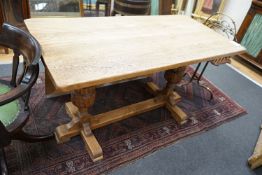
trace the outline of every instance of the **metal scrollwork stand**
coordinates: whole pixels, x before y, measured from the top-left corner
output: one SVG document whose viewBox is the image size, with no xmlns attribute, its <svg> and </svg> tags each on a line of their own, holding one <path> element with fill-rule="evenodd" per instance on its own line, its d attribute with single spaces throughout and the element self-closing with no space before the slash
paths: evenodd
<svg viewBox="0 0 262 175">
<path fill-rule="evenodd" d="M 222 13 L 215 13 L 206 19 L 203 24 L 207 26 L 217 32 L 234 41 L 236 41 L 236 25 L 233 19 L 227 15 L 226 15 Z M 182 86 L 187 85 L 193 81 L 196 80 L 198 85 L 206 90 L 210 93 L 210 97 L 209 100 L 211 100 L 213 99 L 213 95 L 212 91 L 209 87 L 204 85 L 200 82 L 203 75 L 209 63 L 210 63 L 216 66 L 227 63 L 230 63 L 230 58 L 228 57 L 222 57 L 224 58 L 219 58 L 211 61 L 207 61 L 204 65 L 200 73 L 198 73 L 202 63 L 199 63 L 196 68 L 193 74 L 188 82 Z"/>
</svg>

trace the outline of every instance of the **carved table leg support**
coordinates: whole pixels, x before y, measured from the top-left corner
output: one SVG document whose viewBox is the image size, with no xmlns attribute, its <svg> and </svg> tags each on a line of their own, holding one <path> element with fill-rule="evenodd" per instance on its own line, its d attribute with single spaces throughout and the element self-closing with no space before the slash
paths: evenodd
<svg viewBox="0 0 262 175">
<path fill-rule="evenodd" d="M 55 131 L 55 137 L 57 141 L 57 143 L 63 143 L 68 141 L 73 137 L 80 134 L 81 123 L 80 122 L 80 114 L 77 107 L 71 102 L 69 102 L 65 104 L 66 111 L 69 116 L 71 117 L 71 121 L 69 123 L 62 125 L 58 126 Z"/>
<path fill-rule="evenodd" d="M 183 78 L 186 67 L 182 67 L 175 69 L 166 71 L 165 74 L 165 78 L 167 81 L 166 87 L 161 91 L 159 87 L 154 83 L 152 82 L 148 82 L 147 85 L 147 89 L 152 95 L 156 96 L 156 100 L 159 100 L 164 99 L 166 108 L 171 112 L 171 114 L 174 118 L 179 124 L 183 124 L 187 122 L 188 117 L 176 104 L 181 100 L 181 96 L 174 91 L 174 89 L 177 83 L 179 83 L 182 79 Z"/>
<path fill-rule="evenodd" d="M 56 138 L 58 143 L 62 143 L 68 140 L 73 136 L 80 135 L 85 143 L 86 148 L 91 158 L 94 162 L 103 159 L 103 153 L 102 149 L 94 135 L 93 136 L 92 130 L 108 125 L 115 122 L 120 121 L 133 116 L 165 106 L 180 125 L 186 122 L 188 117 L 177 105 L 181 98 L 174 90 L 176 84 L 180 82 L 183 76 L 186 67 L 166 71 L 165 76 L 167 83 L 166 87 L 162 91 L 152 82 L 147 83 L 148 90 L 157 97 L 123 107 L 103 113 L 92 116 L 88 113 L 88 108 L 92 106 L 95 100 L 95 88 L 86 88 L 79 90 L 77 90 L 71 93 L 71 102 L 66 103 L 66 110 L 71 119 L 72 120 L 68 123 L 57 127 L 55 132 Z"/>
<path fill-rule="evenodd" d="M 171 114 L 179 124 L 183 124 L 186 123 L 188 118 L 186 114 L 176 105 L 181 99 L 181 97 L 174 91 L 175 85 L 179 83 L 182 80 L 186 67 L 182 67 L 175 69 L 166 71 L 164 76 L 167 81 L 167 83 L 166 87 L 163 91 L 167 99 L 166 106 L 166 107 L 171 113 Z"/>
<path fill-rule="evenodd" d="M 71 138 L 72 137 L 76 136 L 80 134 L 80 130 L 81 126 L 80 121 L 78 117 L 74 117 L 69 123 L 62 125 L 58 126 L 55 131 L 55 137 L 57 141 L 57 143 L 63 143 L 69 141 Z"/>
<path fill-rule="evenodd" d="M 81 132 L 81 136 L 85 143 L 86 147 L 87 150 L 89 154 L 91 159 L 95 162 L 103 159 L 103 153 L 102 149 L 97 140 L 93 134 L 89 125 L 89 123 L 83 123 L 83 128 Z"/>
<path fill-rule="evenodd" d="M 72 119 L 68 124 L 65 124 L 57 127 L 55 132 L 56 138 L 58 143 L 62 143 L 66 141 L 70 140 L 70 138 L 77 135 L 81 135 L 85 143 L 85 145 L 89 154 L 93 161 L 101 160 L 103 158 L 103 154 L 102 149 L 92 132 L 90 127 L 89 127 L 91 115 L 88 112 L 89 107 L 90 107 L 94 104 L 96 91 L 95 93 L 95 88 L 87 88 L 83 89 L 77 90 L 71 93 L 71 102 L 67 103 L 66 106 L 66 110 L 68 114 Z"/>
</svg>

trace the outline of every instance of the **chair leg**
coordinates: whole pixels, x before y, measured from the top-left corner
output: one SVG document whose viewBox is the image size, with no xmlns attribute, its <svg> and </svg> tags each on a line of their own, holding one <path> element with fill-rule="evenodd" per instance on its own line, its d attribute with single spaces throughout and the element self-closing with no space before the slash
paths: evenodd
<svg viewBox="0 0 262 175">
<path fill-rule="evenodd" d="M 6 161 L 4 150 L 2 147 L 0 150 L 0 171 L 1 175 L 8 175 L 8 173 Z"/>
<path fill-rule="evenodd" d="M 46 65 L 43 57 L 42 54 L 40 59 L 44 66 L 45 68 L 46 66 Z"/>
<path fill-rule="evenodd" d="M 206 86 L 199 84 L 199 86 L 203 88 L 209 92 L 210 94 L 210 96 L 209 100 L 212 100 L 214 96 L 212 90 L 207 86 Z"/>
<path fill-rule="evenodd" d="M 20 130 L 20 131 L 14 134 L 12 134 L 12 140 L 21 140 L 27 142 L 32 142 L 30 143 L 37 142 L 46 141 L 54 138 L 54 134 L 53 133 L 45 135 L 33 135 L 26 133 L 22 130 Z"/>
<path fill-rule="evenodd" d="M 208 91 L 210 93 L 210 97 L 209 100 L 212 100 L 213 98 L 213 93 L 211 89 L 207 86 L 201 85 L 200 82 L 201 79 L 209 63 L 209 61 L 207 61 L 204 66 L 199 76 L 198 77 L 197 82 L 200 86 L 201 87 Z"/>
<path fill-rule="evenodd" d="M 26 93 L 25 97 L 25 101 L 24 104 L 25 102 L 24 106 L 24 110 L 27 111 L 29 110 L 29 101 L 31 93 L 31 89 Z"/>
<path fill-rule="evenodd" d="M 90 10 L 91 12 L 92 4 L 91 0 L 89 0 L 88 5 L 88 10 Z"/>
<path fill-rule="evenodd" d="M 99 17 L 100 5 L 97 1 L 96 4 L 96 16 Z"/>
<path fill-rule="evenodd" d="M 196 80 L 196 76 L 199 69 L 201 65 L 201 63 L 199 63 L 196 68 L 189 82 L 190 84 L 195 78 Z"/>
<path fill-rule="evenodd" d="M 23 65 L 22 69 L 23 69 L 21 74 L 17 81 L 17 84 L 20 84 L 24 76 L 26 71 L 27 71 L 26 64 L 26 62 L 23 62 Z"/>
<path fill-rule="evenodd" d="M 111 14 L 111 16 L 116 16 L 117 13 L 113 10 Z"/>
<path fill-rule="evenodd" d="M 106 2 L 105 7 L 105 16 L 109 16 L 109 6 Z"/>
<path fill-rule="evenodd" d="M 200 81 L 202 77 L 204 72 L 205 72 L 207 65 L 208 67 L 209 61 L 207 61 L 202 70 L 199 76 L 198 77 L 197 81 L 199 82 Z"/>
<path fill-rule="evenodd" d="M 210 97 L 209 100 L 212 100 L 214 96 L 212 90 L 208 87 L 204 85 L 200 84 L 200 81 L 209 63 L 209 61 L 207 61 L 201 71 L 199 75 L 197 75 L 197 73 L 201 65 L 201 63 L 198 64 L 193 74 L 188 82 L 182 85 L 182 86 L 187 85 L 190 83 L 192 83 L 193 80 L 196 80 L 198 85 L 206 90 L 210 93 Z"/>
<path fill-rule="evenodd" d="M 12 72 L 12 78 L 10 84 L 11 86 L 16 87 L 17 83 L 16 85 L 16 80 L 17 74 L 19 63 L 19 52 L 18 54 L 15 50 L 14 53 L 13 59 Z"/>
</svg>

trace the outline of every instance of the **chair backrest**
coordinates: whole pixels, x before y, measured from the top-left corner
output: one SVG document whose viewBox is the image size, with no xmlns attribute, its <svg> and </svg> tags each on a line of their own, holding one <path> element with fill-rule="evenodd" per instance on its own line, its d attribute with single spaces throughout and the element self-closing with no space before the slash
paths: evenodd
<svg viewBox="0 0 262 175">
<path fill-rule="evenodd" d="M 24 30 L 28 31 L 28 30 L 23 20 L 30 17 L 30 14 L 28 4 L 28 0 L 1 0 L 0 3 L 0 9 L 2 14 L 1 14 L 3 18 L 3 22 L 7 22 L 12 25 L 20 28 Z"/>
<path fill-rule="evenodd" d="M 118 13 L 125 16 L 132 15 L 149 15 L 150 11 L 150 4 L 151 4 L 150 0 L 115 0 L 114 3 L 114 12 Z"/>
<path fill-rule="evenodd" d="M 26 69 L 22 77 L 22 79 L 19 85 L 6 94 L 0 95 L 0 106 L 4 104 L 8 103 L 20 97 L 26 93 L 34 84 L 38 76 L 39 71 L 39 67 L 38 63 L 41 56 L 41 48 L 39 43 L 38 42 L 32 35 L 25 31 L 19 28 L 6 23 L 4 23 L 2 27 L 2 30 L 0 34 L 0 45 L 8 48 L 12 49 L 22 55 L 25 63 L 26 65 Z"/>
<path fill-rule="evenodd" d="M 216 13 L 210 16 L 205 20 L 203 24 L 214 30 L 224 36 L 231 40 L 237 41 L 236 40 L 236 25 L 233 19 L 229 16 L 222 13 Z"/>
<path fill-rule="evenodd" d="M 233 19 L 229 16 L 222 13 L 215 13 L 205 20 L 204 24 L 218 33 L 226 37 L 231 40 L 236 41 L 237 41 L 236 36 L 236 25 Z M 211 61 L 212 64 L 215 65 L 219 65 L 232 62 L 231 61 L 231 57 L 223 57 Z"/>
</svg>

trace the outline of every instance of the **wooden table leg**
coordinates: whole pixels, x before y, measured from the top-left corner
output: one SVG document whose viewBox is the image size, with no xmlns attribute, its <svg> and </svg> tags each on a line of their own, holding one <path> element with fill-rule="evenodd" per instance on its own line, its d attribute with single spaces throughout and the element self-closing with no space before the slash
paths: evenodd
<svg viewBox="0 0 262 175">
<path fill-rule="evenodd" d="M 175 69 L 166 71 L 164 76 L 167 81 L 166 87 L 163 91 L 167 98 L 166 107 L 171 113 L 171 114 L 179 124 L 183 124 L 187 122 L 188 117 L 187 116 L 176 104 L 180 101 L 181 97 L 174 91 L 175 86 L 182 80 L 186 67 L 182 67 Z"/>
<path fill-rule="evenodd" d="M 74 136 L 80 135 L 85 143 L 86 148 L 91 158 L 94 162 L 103 159 L 103 153 L 102 149 L 94 135 L 93 136 L 92 130 L 111 124 L 115 122 L 120 121 L 139 114 L 166 106 L 166 107 L 179 124 L 184 124 L 187 120 L 187 115 L 176 105 L 181 98 L 174 90 L 176 84 L 181 81 L 184 73 L 185 69 L 184 67 L 176 69 L 166 71 L 165 76 L 167 83 L 166 87 L 161 91 L 155 84 L 151 82 L 147 83 L 149 91 L 156 97 L 144 101 L 133 104 L 93 116 L 88 113 L 88 109 L 94 104 L 96 91 L 94 87 L 77 90 L 71 93 L 71 102 L 66 103 L 66 108 L 67 114 L 71 117 L 71 121 L 66 124 L 58 126 L 55 131 L 55 135 L 58 143 L 62 143 L 69 140 Z"/>
<path fill-rule="evenodd" d="M 62 125 L 57 127 L 55 132 L 56 138 L 58 143 L 62 143 L 66 141 L 70 140 L 70 138 L 77 135 L 81 135 L 81 136 L 85 143 L 86 148 L 90 156 L 93 161 L 97 161 L 103 159 L 103 154 L 102 149 L 92 132 L 90 126 L 90 121 L 92 116 L 88 113 L 88 109 L 94 104 L 96 91 L 95 92 L 95 88 L 87 88 L 83 89 L 77 90 L 71 93 L 71 102 L 67 103 L 66 106 L 66 110 L 68 114 L 72 119 L 69 123 Z"/>
<path fill-rule="evenodd" d="M 87 123 L 83 123 L 83 129 L 81 131 L 81 136 L 85 143 L 86 147 L 87 150 L 89 154 L 91 159 L 95 162 L 103 159 L 103 152 L 101 147 L 98 142 L 96 138 L 93 134 L 90 127 L 89 123 L 85 122 Z"/>
<path fill-rule="evenodd" d="M 165 105 L 167 109 L 171 112 L 171 114 L 179 124 L 183 124 L 187 122 L 188 117 L 187 116 L 176 104 L 181 100 L 181 96 L 174 91 L 175 86 L 182 80 L 186 67 L 182 67 L 175 69 L 166 71 L 164 76 L 167 81 L 166 87 L 161 91 L 159 87 L 154 83 L 152 82 L 148 82 L 147 85 L 147 89 L 152 95 L 157 96 L 163 98 L 165 98 Z"/>
</svg>

